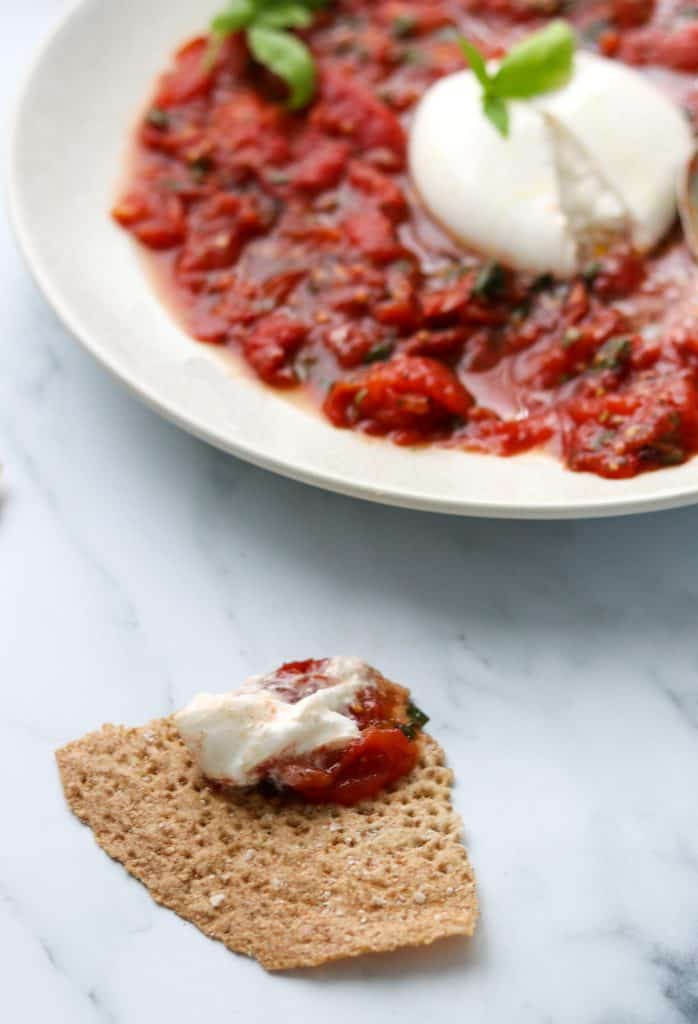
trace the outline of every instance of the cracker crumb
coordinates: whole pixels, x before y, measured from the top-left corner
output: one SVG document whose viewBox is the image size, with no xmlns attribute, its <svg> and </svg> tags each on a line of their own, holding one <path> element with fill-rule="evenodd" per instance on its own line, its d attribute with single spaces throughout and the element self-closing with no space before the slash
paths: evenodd
<svg viewBox="0 0 698 1024">
<path fill-rule="evenodd" d="M 212 894 L 209 898 L 209 902 L 214 909 L 219 907 L 223 903 L 225 899 L 225 894 L 221 892 Z"/>
<path fill-rule="evenodd" d="M 418 904 L 424 904 L 426 901 L 426 897 L 424 893 L 420 891 L 416 891 L 414 895 L 414 902 Z"/>
</svg>

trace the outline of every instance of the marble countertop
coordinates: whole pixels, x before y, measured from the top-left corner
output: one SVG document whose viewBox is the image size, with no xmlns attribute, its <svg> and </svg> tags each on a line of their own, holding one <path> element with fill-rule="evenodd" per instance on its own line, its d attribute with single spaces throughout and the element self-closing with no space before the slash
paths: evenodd
<svg viewBox="0 0 698 1024">
<path fill-rule="evenodd" d="M 449 519 L 357 503 L 277 478 L 213 450 L 155 417 L 93 362 L 60 325 L 31 282 L 4 218 L 0 223 L 0 458 L 4 465 L 0 511 L 0 773 L 4 816 L 0 844 L 0 941 L 3 1017 L 14 1024 L 141 1024 L 211 1020 L 328 1022 L 455 1020 L 507 1024 L 675 1024 L 698 1021 L 698 632 L 698 509 L 611 521 L 535 524 Z M 364 959 L 312 972 L 270 976 L 159 907 L 103 853 L 65 808 L 53 759 L 53 749 L 106 721 L 135 724 L 171 710 L 202 688 L 223 690 L 250 674 L 292 657 L 356 652 L 412 687 L 458 776 L 455 798 L 479 881 L 483 917 L 474 942 L 446 941 L 429 950 Z M 59 0 L 15 5 L 0 42 L 0 101 L 7 116 L 16 80 Z"/>
</svg>

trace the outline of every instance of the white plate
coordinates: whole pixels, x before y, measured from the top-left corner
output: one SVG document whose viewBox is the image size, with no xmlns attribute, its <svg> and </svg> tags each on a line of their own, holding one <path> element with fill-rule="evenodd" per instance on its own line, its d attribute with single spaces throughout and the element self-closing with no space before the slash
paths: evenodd
<svg viewBox="0 0 698 1024">
<path fill-rule="evenodd" d="M 151 290 L 132 242 L 108 217 L 133 123 L 157 75 L 180 40 L 202 29 L 222 0 L 83 0 L 64 18 L 40 51 L 21 96 L 14 132 L 10 176 L 11 208 L 24 252 L 43 291 L 67 325 L 100 362 L 163 415 L 202 438 L 256 464 L 315 485 L 388 504 L 459 514 L 501 517 L 553 518 L 608 515 L 680 505 L 698 501 L 698 461 L 624 481 L 609 481 L 587 474 L 573 474 L 543 453 L 507 459 L 442 450 L 408 450 L 332 428 L 320 418 L 228 367 L 214 351 L 190 339 L 178 328 Z"/>
</svg>

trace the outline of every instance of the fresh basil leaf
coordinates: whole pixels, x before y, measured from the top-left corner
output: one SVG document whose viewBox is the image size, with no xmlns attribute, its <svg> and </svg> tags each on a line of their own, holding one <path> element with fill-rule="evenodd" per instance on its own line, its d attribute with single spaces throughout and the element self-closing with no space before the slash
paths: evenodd
<svg viewBox="0 0 698 1024">
<path fill-rule="evenodd" d="M 256 16 L 259 4 L 257 0 L 230 0 L 228 8 L 212 20 L 211 27 L 213 33 L 220 36 L 226 36 L 240 31 L 250 25 Z"/>
<path fill-rule="evenodd" d="M 547 27 L 525 39 L 511 50 L 490 82 L 489 92 L 503 98 L 526 98 L 562 87 L 572 75 L 575 44 L 574 34 L 566 22 L 558 20 L 550 23 Z"/>
<path fill-rule="evenodd" d="M 268 26 L 253 24 L 246 34 L 250 50 L 255 59 L 287 83 L 290 93 L 287 103 L 290 110 L 300 109 L 311 100 L 315 90 L 316 74 L 312 54 L 306 45 L 296 36 Z"/>
<path fill-rule="evenodd" d="M 471 43 L 466 39 L 460 36 L 459 44 L 465 58 L 471 69 L 478 79 L 485 91 L 489 90 L 491 79 L 487 69 L 485 60 L 481 52 Z"/>
<path fill-rule="evenodd" d="M 411 701 L 409 701 L 406 710 L 411 724 L 419 729 L 423 728 L 430 720 L 428 715 L 424 712 L 415 704 Z"/>
<path fill-rule="evenodd" d="M 301 0 L 269 0 L 262 7 L 254 20 L 254 24 L 275 28 L 306 28 L 312 23 L 314 16 L 313 11 Z"/>
<path fill-rule="evenodd" d="M 482 99 L 483 111 L 485 115 L 492 123 L 497 130 L 504 138 L 508 138 L 510 124 L 508 111 L 505 100 L 498 96 L 484 93 Z"/>
</svg>

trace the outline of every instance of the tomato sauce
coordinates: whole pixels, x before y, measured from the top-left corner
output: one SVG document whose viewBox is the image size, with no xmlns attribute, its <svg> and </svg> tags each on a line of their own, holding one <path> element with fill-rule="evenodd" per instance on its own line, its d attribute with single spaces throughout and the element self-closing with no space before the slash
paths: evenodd
<svg viewBox="0 0 698 1024">
<path fill-rule="evenodd" d="M 682 105 L 698 129 L 698 0 L 336 0 L 304 34 L 318 65 L 318 93 L 308 109 L 292 115 L 283 108 L 283 86 L 250 58 L 242 37 L 231 37 L 216 53 L 204 36 L 184 45 L 161 80 L 137 132 L 135 163 L 114 215 L 151 252 L 184 326 L 197 340 L 239 352 L 263 382 L 278 389 L 306 389 L 333 424 L 410 445 L 429 443 L 507 455 L 546 445 L 571 469 L 617 478 L 683 462 L 698 449 L 698 274 L 678 229 L 649 257 L 620 245 L 571 282 L 517 274 L 457 245 L 424 213 L 406 175 L 405 149 L 411 110 L 431 81 L 464 67 L 456 36 L 466 34 L 490 57 L 500 56 L 518 39 L 561 12 L 576 25 L 582 45 L 638 67 Z"/>
<path fill-rule="evenodd" d="M 417 740 L 419 731 L 428 718 L 410 702 L 408 690 L 389 681 L 374 669 L 374 681 L 358 693 L 356 700 L 347 712 L 360 729 L 360 737 L 341 749 L 319 749 L 310 754 L 271 761 L 261 767 L 262 781 L 271 783 L 276 788 L 293 790 L 309 802 L 351 805 L 372 796 L 412 770 L 418 760 L 419 748 Z M 326 660 L 308 660 L 284 664 L 272 677 L 265 677 L 264 686 L 289 704 L 337 682 L 324 674 Z"/>
</svg>

